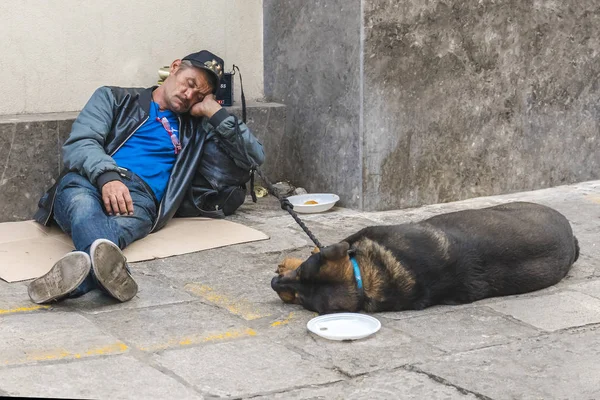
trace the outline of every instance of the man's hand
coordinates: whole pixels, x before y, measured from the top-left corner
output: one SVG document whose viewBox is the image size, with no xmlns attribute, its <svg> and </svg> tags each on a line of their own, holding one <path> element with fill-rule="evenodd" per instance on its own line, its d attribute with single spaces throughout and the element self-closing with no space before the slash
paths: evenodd
<svg viewBox="0 0 600 400">
<path fill-rule="evenodd" d="M 130 193 L 126 185 L 120 181 L 117 180 L 111 181 L 102 186 L 102 198 L 106 210 L 109 215 L 133 215 L 134 210 L 133 203 Z"/>
<path fill-rule="evenodd" d="M 195 117 L 204 117 L 211 118 L 215 113 L 219 111 L 222 107 L 216 100 L 215 95 L 211 94 L 205 96 L 203 100 L 193 105 L 190 111 L 191 115 Z"/>
</svg>

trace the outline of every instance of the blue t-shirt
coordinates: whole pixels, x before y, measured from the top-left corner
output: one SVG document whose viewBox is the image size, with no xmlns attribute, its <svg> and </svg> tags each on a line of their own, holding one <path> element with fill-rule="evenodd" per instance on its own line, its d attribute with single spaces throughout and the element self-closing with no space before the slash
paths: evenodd
<svg viewBox="0 0 600 400">
<path fill-rule="evenodd" d="M 153 189 L 156 199 L 160 202 L 164 194 L 176 157 L 174 146 L 170 136 L 161 123 L 156 118 L 167 118 L 174 135 L 179 136 L 179 124 L 177 115 L 170 110 L 160 111 L 157 103 L 151 102 L 149 117 L 145 123 L 133 134 L 113 156 L 113 158 L 119 167 L 125 168 L 133 172 L 143 179 Z"/>
</svg>

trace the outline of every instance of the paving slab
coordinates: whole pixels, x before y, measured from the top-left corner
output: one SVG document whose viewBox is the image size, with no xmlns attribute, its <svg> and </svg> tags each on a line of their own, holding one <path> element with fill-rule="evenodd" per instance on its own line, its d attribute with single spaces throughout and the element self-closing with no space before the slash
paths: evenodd
<svg viewBox="0 0 600 400">
<path fill-rule="evenodd" d="M 487 308 L 471 306 L 460 309 L 392 321 L 388 322 L 389 326 L 447 352 L 457 352 L 471 350 L 479 348 L 508 343 L 521 338 L 539 334 L 538 330 L 520 323 Z"/>
<path fill-rule="evenodd" d="M 22 313 L 0 316 L 0 366 L 37 363 L 59 360 L 82 359 L 89 357 L 105 356 L 124 353 L 128 351 L 129 347 L 117 338 L 106 333 L 92 322 L 86 318 L 76 313 L 61 311 L 41 311 L 30 313 Z"/>
<path fill-rule="evenodd" d="M 366 217 L 360 214 L 340 215 L 324 215 L 316 218 L 312 215 L 313 218 L 308 218 L 301 214 L 302 221 L 308 226 L 310 230 L 319 240 L 323 246 L 325 246 L 336 243 L 355 233 L 364 228 L 375 224 L 373 220 Z M 310 248 L 316 247 L 311 240 L 309 243 Z M 305 235 L 300 229 L 299 233 Z M 301 229 L 298 225 L 297 228 Z"/>
<path fill-rule="evenodd" d="M 192 282 L 185 284 L 184 289 L 193 295 L 198 297 L 204 303 L 213 305 L 223 309 L 232 314 L 240 317 L 247 321 L 257 320 L 263 318 L 276 318 L 282 316 L 287 312 L 287 308 L 274 291 L 265 293 L 265 288 L 269 288 L 271 279 L 275 275 L 269 274 L 264 276 L 258 275 L 250 275 L 243 280 L 219 281 L 214 282 L 210 281 L 196 282 Z"/>
<path fill-rule="evenodd" d="M 99 290 L 95 290 L 77 298 L 65 300 L 62 304 L 85 313 L 93 314 L 112 311 L 165 305 L 184 302 L 194 300 L 194 297 L 184 291 L 178 289 L 156 278 L 137 273 L 134 266 L 132 274 L 139 286 L 139 290 L 136 296 L 130 301 L 123 303 L 117 301 Z"/>
<path fill-rule="evenodd" d="M 97 314 L 89 317 L 95 324 L 134 348 L 146 352 L 156 352 L 172 348 L 189 347 L 211 342 L 256 336 L 256 332 L 248 327 L 242 320 L 217 308 L 198 303 L 184 303 L 157 307 L 116 311 Z"/>
<path fill-rule="evenodd" d="M 393 328 L 393 322 L 378 318 L 382 324 L 381 329 L 375 334 L 367 338 L 351 342 L 345 341 L 334 341 L 322 338 L 308 331 L 305 324 L 317 314 L 301 311 L 293 311 L 291 316 L 279 326 L 273 326 L 268 330 L 260 330 L 259 335 L 268 337 L 273 342 L 282 344 L 317 360 L 331 364 L 348 376 L 355 376 L 382 369 L 391 369 L 415 362 L 421 361 L 441 355 L 445 352 Z"/>
<path fill-rule="evenodd" d="M 155 356 L 156 362 L 170 370 L 201 390 L 215 396 L 247 396 L 302 386 L 316 385 L 342 380 L 343 376 L 334 370 L 304 359 L 301 355 L 281 345 L 264 340 L 244 340 L 228 343 L 222 343 L 191 349 L 166 351 Z"/>
<path fill-rule="evenodd" d="M 171 398 L 176 399 L 204 399 L 201 394 L 170 376 L 129 356 L 116 356 L 109 359 L 97 360 L 84 360 L 76 362 L 63 363 L 6 369 L 0 369 L 0 388 L 6 395 L 11 396 L 51 398 L 55 397 L 64 398 L 145 399 Z"/>
<path fill-rule="evenodd" d="M 235 246 L 238 251 L 245 253 L 258 254 L 268 252 L 282 251 L 289 250 L 308 245 L 312 243 L 297 224 L 288 213 L 280 209 L 276 209 L 268 212 L 266 216 L 262 217 L 260 221 L 257 221 L 257 216 L 246 215 L 241 218 L 230 218 L 234 222 L 238 222 L 256 229 L 268 235 L 270 239 L 267 241 L 260 241 L 241 244 Z"/>
<path fill-rule="evenodd" d="M 483 197 L 481 198 L 465 200 L 449 203 L 426 205 L 416 208 L 365 213 L 366 217 L 382 225 L 391 224 L 396 224 L 412 222 L 417 222 L 440 214 L 474 208 L 481 208 L 493 206 L 507 202 L 494 197 Z"/>
<path fill-rule="evenodd" d="M 140 267 L 145 269 L 144 273 L 174 283 L 186 283 L 192 281 L 201 281 L 206 279 L 217 280 L 225 280 L 240 279 L 248 275 L 256 273 L 274 273 L 278 261 L 288 254 L 293 251 L 283 251 L 244 253 L 239 251 L 239 245 L 224 248 L 214 249 L 146 262 Z M 137 269 L 138 265 L 134 265 L 133 269 Z M 307 245 L 302 248 L 309 249 Z"/>
<path fill-rule="evenodd" d="M 496 400 L 509 399 L 600 399 L 600 384 L 598 364 L 600 359 L 600 332 L 597 327 L 583 329 L 567 333 L 554 334 L 504 345 L 447 356 L 417 365 L 420 370 L 461 387 Z"/>
<path fill-rule="evenodd" d="M 27 286 L 21 282 L 8 283 L 0 279 L 0 316 L 3 315 L 20 311 L 33 310 L 46 307 L 40 307 L 32 303 L 29 298 L 27 292 Z"/>
<path fill-rule="evenodd" d="M 0 394 L 86 398 L 267 398 L 451 398 L 600 399 L 598 380 L 600 321 L 600 181 L 522 193 L 516 193 L 408 209 L 373 213 L 337 208 L 327 213 L 300 216 L 323 244 L 330 244 L 370 224 L 390 224 L 417 221 L 437 214 L 471 208 L 479 208 L 514 200 L 538 202 L 556 208 L 570 220 L 581 247 L 581 256 L 567 277 L 555 286 L 523 295 L 487 299 L 467 305 L 430 307 L 424 310 L 373 314 L 383 323 L 380 331 L 367 339 L 351 342 L 332 342 L 308 332 L 305 324 L 317 314 L 294 305 L 284 304 L 269 286 L 277 264 L 285 257 L 307 258 L 314 244 L 272 197 L 245 204 L 230 220 L 267 232 L 272 239 L 138 263 L 132 269 L 141 289 L 135 299 L 121 305 L 96 292 L 63 303 L 39 306 L 29 302 L 25 282 L 10 284 L 0 281 Z M 102 384 L 104 375 L 114 371 L 113 381 Z"/>
<path fill-rule="evenodd" d="M 217 249 L 197 254 L 204 261 L 199 266 L 190 256 L 176 261 L 160 260 L 149 262 L 146 266 L 160 276 L 163 282 L 168 282 L 170 287 L 186 294 L 205 303 L 219 307 L 246 320 L 253 320 L 265 317 L 278 316 L 284 312 L 282 303 L 276 293 L 270 289 L 270 282 L 275 274 L 276 265 L 285 257 L 283 253 L 264 254 L 258 253 L 252 255 L 239 253 L 234 248 L 229 251 L 222 249 Z M 311 254 L 309 248 L 305 247 L 303 252 L 307 255 Z"/>
<path fill-rule="evenodd" d="M 489 303 L 488 306 L 499 312 L 510 316 L 543 330 L 552 331 L 591 324 L 600 324 L 600 299 L 589 296 L 582 293 L 571 291 L 562 292 L 540 296 L 524 297 L 513 297 L 493 303 Z"/>
<path fill-rule="evenodd" d="M 375 400 L 412 399 L 416 400 L 429 399 L 433 400 L 470 399 L 474 400 L 482 398 L 462 388 L 454 386 L 446 382 L 439 382 L 430 378 L 426 374 L 400 369 L 391 371 L 377 372 L 367 376 L 362 376 L 346 381 L 320 387 L 298 389 L 270 395 L 255 397 L 256 400 L 276 399 L 305 400 L 323 399 L 340 400 Z"/>
<path fill-rule="evenodd" d="M 596 298 L 600 299 L 600 280 L 592 280 L 573 284 L 568 286 L 568 289 L 583 293 Z"/>
</svg>

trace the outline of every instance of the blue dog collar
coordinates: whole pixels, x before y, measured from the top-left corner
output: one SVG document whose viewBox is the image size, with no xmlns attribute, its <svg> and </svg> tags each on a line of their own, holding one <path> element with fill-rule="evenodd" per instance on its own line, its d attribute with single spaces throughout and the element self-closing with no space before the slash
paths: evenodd
<svg viewBox="0 0 600 400">
<path fill-rule="evenodd" d="M 361 274 L 358 263 L 354 257 L 353 257 L 349 260 L 353 263 L 354 274 L 358 289 L 362 289 L 363 287 L 362 279 Z"/>
</svg>

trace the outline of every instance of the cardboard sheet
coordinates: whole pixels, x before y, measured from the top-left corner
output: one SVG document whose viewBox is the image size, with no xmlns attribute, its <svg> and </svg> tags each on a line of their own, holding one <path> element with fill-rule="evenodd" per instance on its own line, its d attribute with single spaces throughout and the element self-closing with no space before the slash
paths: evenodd
<svg viewBox="0 0 600 400">
<path fill-rule="evenodd" d="M 204 218 L 177 218 L 170 221 L 166 227 L 133 244 L 123 251 L 130 263 L 183 254 L 236 244 L 268 239 L 267 235 L 254 229 L 230 221 Z M 74 250 L 72 240 L 58 228 L 47 228 L 31 221 L 0 223 L 0 278 L 8 282 L 14 282 L 36 278 L 48 272 L 55 262 L 68 252 Z"/>
</svg>

